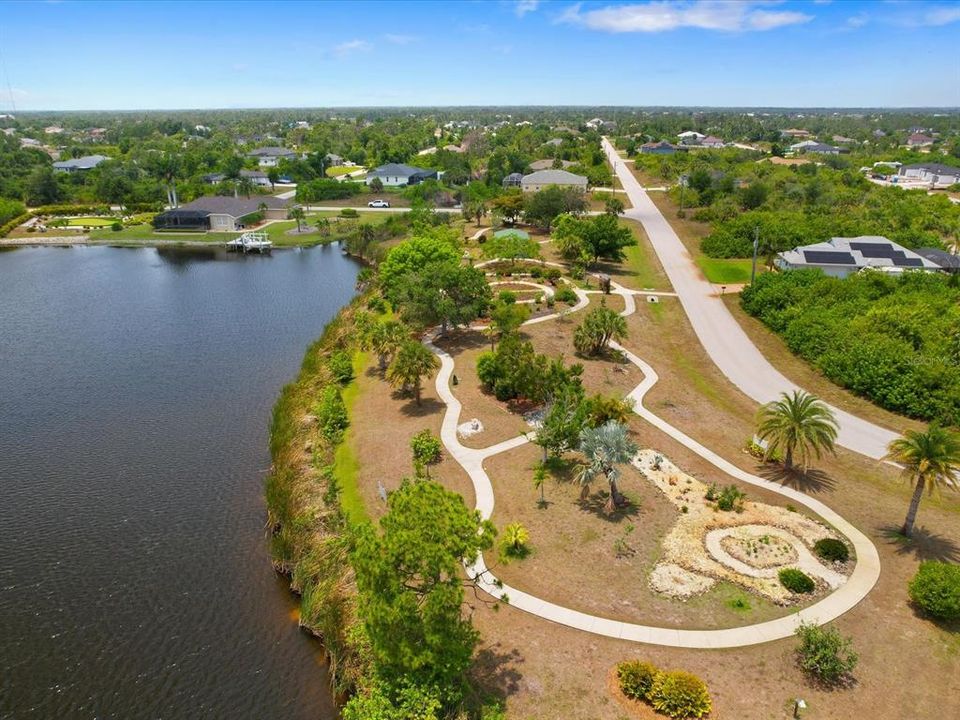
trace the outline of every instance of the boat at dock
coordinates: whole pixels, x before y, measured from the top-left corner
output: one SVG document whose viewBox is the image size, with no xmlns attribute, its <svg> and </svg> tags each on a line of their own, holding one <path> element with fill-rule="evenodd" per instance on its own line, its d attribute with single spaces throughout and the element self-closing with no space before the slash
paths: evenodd
<svg viewBox="0 0 960 720">
<path fill-rule="evenodd" d="M 231 240 L 226 243 L 226 250 L 247 253 L 253 252 L 260 253 L 269 253 L 272 249 L 272 241 L 269 240 L 267 234 L 263 232 L 245 232 L 238 237 Z"/>
</svg>

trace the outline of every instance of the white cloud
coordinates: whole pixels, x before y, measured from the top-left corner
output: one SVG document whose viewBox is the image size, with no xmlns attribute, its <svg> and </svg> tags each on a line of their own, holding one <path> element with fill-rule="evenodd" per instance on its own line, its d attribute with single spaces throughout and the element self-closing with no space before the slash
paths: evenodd
<svg viewBox="0 0 960 720">
<path fill-rule="evenodd" d="M 606 7 L 581 13 L 581 4 L 572 5 L 559 17 L 557 21 L 578 24 L 591 29 L 615 33 L 636 32 L 654 33 L 689 28 L 732 32 L 743 31 L 764 31 L 790 25 L 806 23 L 814 17 L 803 12 L 763 10 L 757 6 L 771 4 L 767 2 L 737 2 L 725 0 L 692 0 L 685 2 L 672 2 L 668 0 L 656 0 L 648 2 Z"/>
<path fill-rule="evenodd" d="M 861 28 L 869 22 L 869 18 L 867 14 L 863 12 L 847 18 L 846 25 L 851 28 Z"/>
<path fill-rule="evenodd" d="M 416 42 L 419 38 L 410 35 L 394 34 L 388 33 L 383 36 L 388 42 L 399 45 L 407 45 Z"/>
<path fill-rule="evenodd" d="M 372 46 L 368 41 L 358 39 L 347 41 L 336 45 L 333 49 L 333 53 L 339 57 L 344 57 L 359 52 L 365 52 L 371 50 Z"/>
<path fill-rule="evenodd" d="M 536 11 L 539 5 L 539 0 L 517 0 L 514 10 L 516 15 L 521 18 L 528 13 Z"/>
<path fill-rule="evenodd" d="M 925 26 L 941 26 L 960 21 L 960 6 L 943 6 L 929 9 L 922 14 L 919 18 L 919 24 Z"/>
</svg>

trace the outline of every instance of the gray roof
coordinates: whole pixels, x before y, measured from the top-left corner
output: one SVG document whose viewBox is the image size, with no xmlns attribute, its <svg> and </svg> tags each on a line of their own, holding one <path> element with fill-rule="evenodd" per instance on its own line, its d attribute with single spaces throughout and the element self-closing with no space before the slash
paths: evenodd
<svg viewBox="0 0 960 720">
<path fill-rule="evenodd" d="M 180 206 L 178 210 L 201 211 L 211 214 L 223 214 L 230 215 L 236 218 L 257 212 L 261 203 L 266 204 L 269 209 L 277 209 L 286 207 L 289 202 L 273 196 L 263 195 L 254 195 L 249 198 L 243 197 L 217 196 L 204 196 Z"/>
<path fill-rule="evenodd" d="M 942 175 L 947 175 L 960 177 L 960 167 L 946 165 L 938 163 L 920 163 L 916 164 L 904 165 L 900 167 L 900 174 L 903 174 L 906 169 L 922 169 L 935 174 Z"/>
<path fill-rule="evenodd" d="M 249 157 L 292 157 L 296 156 L 296 152 L 287 148 L 277 147 L 264 147 L 254 149 L 247 153 Z"/>
<path fill-rule="evenodd" d="M 239 174 L 241 178 L 242 177 L 253 179 L 266 178 L 268 177 L 267 173 L 261 171 L 255 170 L 240 170 Z"/>
<path fill-rule="evenodd" d="M 52 166 L 56 169 L 79 170 L 83 170 L 95 168 L 102 162 L 110 158 L 102 155 L 92 155 L 64 161 L 54 162 Z"/>
<path fill-rule="evenodd" d="M 399 163 L 389 163 L 380 166 L 369 172 L 367 176 L 379 177 L 383 176 L 410 177 L 417 175 L 431 175 L 436 173 L 436 170 L 425 169 Z"/>
<path fill-rule="evenodd" d="M 840 151 L 840 148 L 822 143 L 816 143 L 809 145 L 805 145 L 801 148 L 804 152 L 823 153 L 836 153 Z"/>
<path fill-rule="evenodd" d="M 915 252 L 919 255 L 936 264 L 942 268 L 953 272 L 960 271 L 960 256 L 952 254 L 943 250 L 936 248 L 918 248 Z"/>
<path fill-rule="evenodd" d="M 588 182 L 586 177 L 574 174 L 564 170 L 552 169 L 538 170 L 521 178 L 523 183 L 546 185 L 575 185 L 586 186 Z"/>
<path fill-rule="evenodd" d="M 859 236 L 851 238 L 835 237 L 827 241 L 804 246 L 779 253 L 778 258 L 792 268 L 808 266 L 813 267 L 825 266 L 846 267 L 857 270 L 865 268 L 887 268 L 899 271 L 910 269 L 937 270 L 941 267 L 934 262 L 881 236 Z"/>
</svg>

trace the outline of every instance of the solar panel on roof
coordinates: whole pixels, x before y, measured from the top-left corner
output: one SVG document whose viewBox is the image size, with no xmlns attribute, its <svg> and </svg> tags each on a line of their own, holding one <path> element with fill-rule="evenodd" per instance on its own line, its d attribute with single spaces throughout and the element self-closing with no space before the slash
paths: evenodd
<svg viewBox="0 0 960 720">
<path fill-rule="evenodd" d="M 851 250 L 859 251 L 864 257 L 871 258 L 892 258 L 904 255 L 902 252 L 888 244 L 881 243 L 859 242 L 851 242 L 850 245 Z"/>
<path fill-rule="evenodd" d="M 849 252 L 833 251 L 803 251 L 804 258 L 808 263 L 821 264 L 856 265 L 855 259 Z"/>
<path fill-rule="evenodd" d="M 923 261 L 919 258 L 905 258 L 898 258 L 893 260 L 894 265 L 901 267 L 923 267 Z"/>
</svg>

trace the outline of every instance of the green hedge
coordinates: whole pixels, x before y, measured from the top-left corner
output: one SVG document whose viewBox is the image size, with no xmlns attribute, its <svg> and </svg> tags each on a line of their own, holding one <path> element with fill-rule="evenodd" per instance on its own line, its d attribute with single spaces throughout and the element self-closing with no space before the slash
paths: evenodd
<svg viewBox="0 0 960 720">
<path fill-rule="evenodd" d="M 113 214 L 108 205 L 99 204 L 92 204 L 88 205 L 78 204 L 55 204 L 53 205 L 45 205 L 39 206 L 33 209 L 34 214 L 39 215 L 108 215 Z"/>
<path fill-rule="evenodd" d="M 0 227 L 0 237 L 6 237 L 7 234 L 34 216 L 33 213 L 26 212 L 10 220 L 1 226 Z"/>
<path fill-rule="evenodd" d="M 817 541 L 814 545 L 814 551 L 822 559 L 832 562 L 846 562 L 849 557 L 849 550 L 843 541 L 833 538 L 824 538 Z"/>
<path fill-rule="evenodd" d="M 951 620 L 960 618 L 960 565 L 934 561 L 922 562 L 915 576 L 909 585 L 909 594 L 912 601 L 927 614 L 940 619 Z"/>
<path fill-rule="evenodd" d="M 816 586 L 813 580 L 801 570 L 794 568 L 784 568 L 779 571 L 778 576 L 781 583 L 786 589 L 794 593 L 803 594 L 812 592 Z"/>
</svg>

